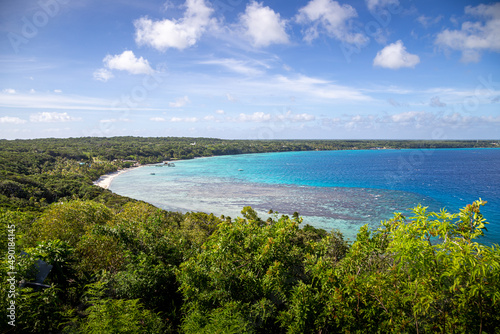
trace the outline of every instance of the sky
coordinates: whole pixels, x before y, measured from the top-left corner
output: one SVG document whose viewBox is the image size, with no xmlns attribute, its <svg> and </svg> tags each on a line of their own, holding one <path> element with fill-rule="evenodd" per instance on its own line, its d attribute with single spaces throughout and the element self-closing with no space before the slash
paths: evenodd
<svg viewBox="0 0 500 334">
<path fill-rule="evenodd" d="M 78 0 L 0 0 L 0 139 L 21 139 L 54 137 L 121 136 L 165 137 L 173 136 L 239 139 L 500 139 L 500 2 L 449 0 L 438 1 L 418 0 L 269 0 L 261 1 L 229 0 Z"/>
</svg>

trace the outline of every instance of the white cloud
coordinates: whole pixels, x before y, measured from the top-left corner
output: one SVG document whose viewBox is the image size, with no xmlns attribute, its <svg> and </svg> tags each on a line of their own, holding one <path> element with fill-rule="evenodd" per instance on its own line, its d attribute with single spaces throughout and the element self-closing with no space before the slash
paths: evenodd
<svg viewBox="0 0 500 334">
<path fill-rule="evenodd" d="M 154 117 L 150 118 L 151 121 L 158 122 L 162 122 L 166 121 L 166 119 L 162 117 Z"/>
<path fill-rule="evenodd" d="M 361 45 L 365 44 L 369 40 L 364 34 L 352 32 L 348 24 L 349 20 L 357 16 L 356 10 L 351 6 L 346 4 L 340 5 L 337 1 L 327 0 L 311 0 L 306 6 L 301 8 L 295 19 L 298 23 L 312 25 L 305 30 L 304 40 L 310 42 L 318 37 L 320 32 L 320 28 L 324 30 L 331 36 L 339 40 L 350 44 Z"/>
<path fill-rule="evenodd" d="M 470 124 L 489 127 L 500 125 L 500 116 L 472 116 L 466 115 L 456 112 L 447 113 L 439 112 L 438 113 L 423 111 L 406 111 L 400 113 L 389 115 L 347 115 L 337 118 L 323 118 L 321 121 L 322 125 L 328 127 L 341 127 L 349 130 L 358 129 L 373 129 L 391 131 L 395 130 L 402 131 L 407 131 L 407 129 L 433 129 L 437 128 L 470 129 Z"/>
<path fill-rule="evenodd" d="M 104 65 L 109 69 L 113 69 L 126 71 L 132 74 L 150 74 L 154 72 L 152 68 L 150 67 L 149 62 L 142 57 L 137 58 L 132 51 L 124 51 L 122 54 L 114 56 L 108 55 L 103 59 Z"/>
<path fill-rule="evenodd" d="M 492 117 L 494 116 L 481 116 L 477 118 L 482 122 L 487 123 L 496 123 L 500 124 L 500 116 Z"/>
<path fill-rule="evenodd" d="M 422 111 L 409 111 L 389 116 L 389 120 L 399 125 L 408 126 L 416 128 L 432 128 L 436 127 L 449 128 L 470 128 L 470 124 L 485 125 L 492 125 L 500 123 L 500 116 L 492 117 L 494 116 L 469 116 L 456 112 L 441 114 L 443 113 L 434 113 Z M 387 118 L 383 118 L 378 121 L 381 122 L 386 122 Z"/>
<path fill-rule="evenodd" d="M 221 109 L 217 110 L 215 112 L 220 115 L 226 114 L 225 113 L 225 111 Z"/>
<path fill-rule="evenodd" d="M 211 115 L 207 115 L 209 116 L 205 116 L 204 119 L 204 120 L 209 121 L 214 121 L 216 119 L 215 116 Z"/>
<path fill-rule="evenodd" d="M 295 92 L 321 98 L 328 99 L 367 101 L 371 100 L 370 96 L 365 95 L 358 90 L 353 88 L 334 84 L 326 80 L 319 79 L 302 75 L 294 78 L 291 78 L 280 75 L 275 78 L 275 81 L 270 83 L 273 89 L 281 89 L 287 91 L 288 93 Z"/>
<path fill-rule="evenodd" d="M 305 113 L 301 113 L 303 114 L 292 115 L 291 120 L 297 122 L 306 122 L 315 120 L 316 117 L 313 115 Z"/>
<path fill-rule="evenodd" d="M 169 105 L 170 107 L 175 108 L 179 108 L 184 106 L 188 103 L 190 103 L 190 101 L 188 97 L 186 96 L 178 98 L 177 98 L 175 102 L 170 102 Z"/>
<path fill-rule="evenodd" d="M 154 21 L 144 16 L 133 23 L 136 29 L 135 40 L 138 45 L 148 45 L 160 51 L 164 51 L 169 48 L 185 49 L 195 44 L 210 25 L 215 25 L 215 21 L 211 17 L 214 10 L 207 5 L 204 0 L 186 0 L 185 6 L 186 10 L 183 17 L 178 20 L 172 20 L 166 19 L 159 21 Z"/>
<path fill-rule="evenodd" d="M 234 59 L 224 58 L 226 59 L 218 59 L 203 61 L 199 63 L 201 64 L 214 65 L 218 65 L 224 67 L 233 72 L 234 72 L 250 76 L 254 76 L 263 74 L 263 71 L 248 65 L 248 62 Z"/>
<path fill-rule="evenodd" d="M 466 49 L 468 50 L 463 50 L 462 53 L 461 61 L 465 63 L 476 63 L 480 61 L 481 57 L 481 55 L 479 51 L 471 49 Z"/>
<path fill-rule="evenodd" d="M 315 120 L 317 118 L 313 115 L 305 113 L 299 114 L 295 114 L 290 110 L 289 110 L 284 114 L 283 114 L 276 116 L 276 119 L 280 121 L 304 122 L 307 122 Z"/>
<path fill-rule="evenodd" d="M 271 114 L 267 114 L 263 112 L 253 112 L 255 113 L 251 114 L 240 113 L 237 119 L 236 120 L 240 122 L 261 122 L 270 121 L 272 118 Z"/>
<path fill-rule="evenodd" d="M 245 34 L 252 40 L 252 42 L 255 47 L 265 47 L 274 44 L 285 44 L 289 43 L 289 37 L 285 30 L 287 21 L 280 18 L 280 14 L 275 12 L 269 7 L 263 7 L 262 3 L 253 1 L 247 5 L 245 13 L 240 16 L 240 21 L 245 30 Z"/>
<path fill-rule="evenodd" d="M 16 90 L 11 88 L 6 88 L 8 89 L 4 89 L 3 92 L 7 94 L 15 94 L 16 92 Z"/>
<path fill-rule="evenodd" d="M 30 94 L 33 94 L 37 92 L 33 89 L 31 89 L 30 92 Z"/>
<path fill-rule="evenodd" d="M 395 6 L 399 5 L 399 0 L 366 0 L 366 2 L 367 6 L 370 11 L 375 11 L 382 8 L 392 5 Z"/>
<path fill-rule="evenodd" d="M 343 128 L 350 131 L 353 130 L 374 129 L 378 129 L 381 127 L 378 123 L 378 118 L 373 115 L 345 115 L 341 117 L 327 118 L 321 119 L 321 123 L 323 127 L 338 127 Z"/>
<path fill-rule="evenodd" d="M 130 122 L 130 119 L 125 118 L 121 118 L 115 119 L 115 118 L 113 119 L 106 119 L 100 120 L 100 123 L 108 123 L 125 122 Z"/>
<path fill-rule="evenodd" d="M 427 115 L 426 112 L 422 111 L 406 111 L 408 112 L 404 112 L 397 114 L 391 115 L 390 118 L 393 122 L 398 123 L 406 123 L 416 121 L 423 117 Z"/>
<path fill-rule="evenodd" d="M 444 16 L 440 15 L 434 18 L 429 16 L 422 15 L 418 17 L 417 20 L 424 28 L 427 28 L 439 22 L 444 18 L 442 17 Z"/>
<path fill-rule="evenodd" d="M 69 116 L 66 112 L 62 113 L 52 112 L 41 112 L 39 113 L 30 115 L 30 121 L 33 122 L 62 122 L 75 121 L 80 120 L 80 118 L 76 118 Z"/>
<path fill-rule="evenodd" d="M 4 117 L 0 117 L 0 124 L 4 123 L 11 124 L 23 124 L 27 122 L 26 120 L 21 119 L 17 117 L 13 117 L 5 116 Z"/>
<path fill-rule="evenodd" d="M 315 120 L 316 118 L 315 116 L 307 113 L 295 114 L 289 109 L 286 113 L 278 114 L 273 115 L 273 114 L 262 112 L 255 112 L 251 114 L 241 113 L 236 117 L 227 117 L 226 120 L 230 122 L 255 122 L 259 123 L 266 122 L 281 122 L 279 123 L 288 122 L 309 122 Z"/>
<path fill-rule="evenodd" d="M 170 120 L 170 122 L 198 122 L 199 120 L 198 118 L 194 117 L 188 117 L 184 118 L 178 117 L 172 117 Z"/>
<path fill-rule="evenodd" d="M 124 103 L 119 103 L 115 100 L 98 98 L 85 96 L 65 95 L 50 93 L 44 93 L 42 92 L 34 94 L 30 92 L 26 94 L 0 94 L 0 107 L 9 108 L 22 108 L 39 109 L 76 110 L 129 110 L 131 106 L 128 106 Z M 157 110 L 150 108 L 143 108 L 143 110 Z"/>
<path fill-rule="evenodd" d="M 58 89 L 55 89 L 54 92 L 55 93 L 59 94 L 62 93 L 62 90 Z"/>
<path fill-rule="evenodd" d="M 444 48 L 454 49 L 462 52 L 462 56 L 461 61 L 466 62 L 477 62 L 480 60 L 482 51 L 489 51 L 500 52 L 500 2 L 495 4 L 487 5 L 482 4 L 475 7 L 469 6 L 465 7 L 465 13 L 477 17 L 482 20 L 474 22 L 468 21 L 463 23 L 460 30 L 445 30 L 439 33 L 436 38 L 435 44 Z"/>
<path fill-rule="evenodd" d="M 107 69 L 103 68 L 96 70 L 93 74 L 94 79 L 100 81 L 105 82 L 114 77 L 113 73 Z"/>
<path fill-rule="evenodd" d="M 416 55 L 411 54 L 407 52 L 401 40 L 399 40 L 396 42 L 388 45 L 380 51 L 377 54 L 372 65 L 392 69 L 398 69 L 404 67 L 409 67 L 413 68 L 420 62 L 420 58 Z"/>
</svg>

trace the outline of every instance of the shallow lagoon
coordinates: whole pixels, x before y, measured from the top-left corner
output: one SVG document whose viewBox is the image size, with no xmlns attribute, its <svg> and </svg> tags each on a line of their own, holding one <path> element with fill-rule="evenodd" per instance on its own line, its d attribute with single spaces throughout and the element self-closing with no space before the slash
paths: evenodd
<svg viewBox="0 0 500 334">
<path fill-rule="evenodd" d="M 499 242 L 500 208 L 500 149 L 470 149 L 466 150 L 391 150 L 292 152 L 213 157 L 176 162 L 176 167 L 166 167 L 146 166 L 118 176 L 113 181 L 110 188 L 113 192 L 148 202 L 165 209 L 175 211 L 201 211 L 234 217 L 241 216 L 240 210 L 249 204 L 265 218 L 269 208 L 284 214 L 300 213 L 306 223 L 329 230 L 336 228 L 353 240 L 360 226 L 367 224 L 375 228 L 383 220 L 391 218 L 394 211 L 408 213 L 407 209 L 421 203 L 433 211 L 445 206 L 453 212 L 480 197 L 489 202 L 483 213 L 490 222 L 487 242 Z"/>
</svg>

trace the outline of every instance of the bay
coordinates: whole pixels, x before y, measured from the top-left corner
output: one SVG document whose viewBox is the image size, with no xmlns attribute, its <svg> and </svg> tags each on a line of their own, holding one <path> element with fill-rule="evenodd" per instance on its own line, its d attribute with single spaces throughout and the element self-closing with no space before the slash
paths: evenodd
<svg viewBox="0 0 500 334">
<path fill-rule="evenodd" d="M 299 213 L 304 219 L 304 223 L 329 230 L 338 229 L 353 241 L 360 226 L 368 224 L 373 228 L 378 227 L 381 220 L 390 219 L 395 211 L 410 214 L 408 209 L 420 203 L 432 210 L 446 209 L 453 212 L 480 198 L 489 202 L 482 211 L 489 223 L 487 236 L 481 240 L 486 243 L 500 243 L 500 149 L 414 149 L 410 150 L 369 150 L 289 152 L 210 157 L 176 162 L 176 167 L 147 166 L 116 176 L 109 189 L 118 194 L 145 201 L 167 210 L 184 212 L 198 211 L 236 217 L 244 206 L 250 205 L 265 218 L 269 209 L 285 214 Z"/>
</svg>

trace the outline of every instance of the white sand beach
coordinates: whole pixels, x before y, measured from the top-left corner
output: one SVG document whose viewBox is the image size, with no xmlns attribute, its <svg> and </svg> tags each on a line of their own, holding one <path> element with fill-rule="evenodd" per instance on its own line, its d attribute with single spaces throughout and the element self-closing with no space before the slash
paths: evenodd
<svg viewBox="0 0 500 334">
<path fill-rule="evenodd" d="M 134 167 L 118 170 L 118 171 L 103 175 L 97 180 L 93 182 L 93 184 L 105 189 L 109 188 L 114 178 L 117 176 L 135 169 L 143 166 L 137 166 L 139 167 Z"/>
</svg>

